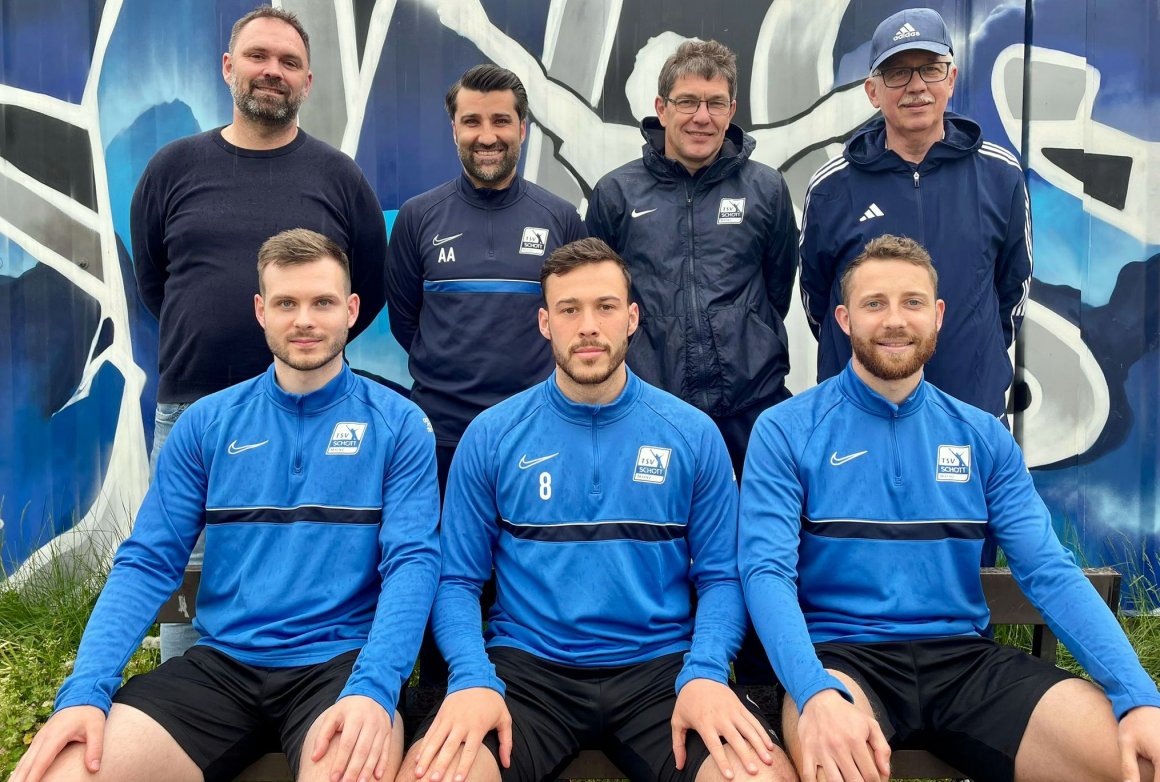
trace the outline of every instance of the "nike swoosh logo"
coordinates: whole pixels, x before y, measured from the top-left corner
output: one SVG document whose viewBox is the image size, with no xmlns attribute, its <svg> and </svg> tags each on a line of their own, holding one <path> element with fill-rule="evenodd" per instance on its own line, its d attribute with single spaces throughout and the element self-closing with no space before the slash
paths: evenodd
<svg viewBox="0 0 1160 782">
<path fill-rule="evenodd" d="M 630 216 L 634 219 L 654 212 L 658 209 L 656 208 L 640 211 L 633 209 Z"/>
<path fill-rule="evenodd" d="M 830 458 L 830 464 L 833 466 L 839 466 L 858 458 L 868 453 L 867 449 L 859 452 L 852 453 L 845 456 L 839 457 L 837 451 L 833 452 Z"/>
<path fill-rule="evenodd" d="M 458 238 L 462 236 L 464 233 L 459 233 L 448 237 L 440 238 L 437 233 L 432 241 L 434 246 L 439 246 L 446 243 Z"/>
<path fill-rule="evenodd" d="M 238 446 L 236 440 L 230 443 L 227 450 L 230 455 L 236 455 L 262 446 L 268 443 L 270 441 L 268 440 L 248 445 Z"/>
<path fill-rule="evenodd" d="M 527 469 L 531 467 L 556 457 L 559 452 L 556 452 L 548 455 L 529 460 L 526 456 L 526 454 L 522 455 L 518 464 L 519 470 Z"/>
</svg>

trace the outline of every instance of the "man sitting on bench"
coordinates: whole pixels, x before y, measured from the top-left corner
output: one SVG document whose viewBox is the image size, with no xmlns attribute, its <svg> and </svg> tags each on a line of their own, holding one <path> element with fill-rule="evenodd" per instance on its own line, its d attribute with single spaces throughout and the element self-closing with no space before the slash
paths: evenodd
<svg viewBox="0 0 1160 782">
<path fill-rule="evenodd" d="M 445 558 L 433 614 L 433 633 L 450 666 L 449 692 L 423 739 L 410 751 L 397 780 L 552 780 L 582 748 L 601 749 L 631 780 L 795 780 L 787 758 L 776 748 L 765 725 L 728 686 L 729 660 L 741 642 L 746 622 L 736 567 L 736 488 L 725 443 L 708 415 L 639 379 L 623 364 L 629 338 L 639 322 L 628 271 L 608 244 L 587 238 L 556 249 L 541 269 L 540 331 L 550 341 L 557 368 L 550 378 L 480 414 L 467 429 L 451 466 L 441 532 Z M 489 613 L 486 644 L 480 628 L 479 595 L 494 566 L 497 595 Z"/>
<path fill-rule="evenodd" d="M 342 360 L 346 337 L 359 312 L 345 254 L 332 240 L 308 230 L 292 229 L 267 240 L 259 253 L 255 312 L 275 360 L 267 373 L 198 401 L 176 422 L 131 535 L 118 550 L 109 578 L 85 630 L 74 669 L 57 696 L 57 711 L 39 732 L 11 779 L 15 782 L 90 780 L 192 782 L 232 779 L 265 752 L 284 750 L 299 781 L 392 779 L 402 755 L 402 730 L 395 710 L 401 687 L 411 672 L 438 579 L 436 526 L 439 509 L 433 434 L 418 408 L 392 391 L 353 374 Z M 189 552 L 204 527 L 206 546 L 195 624 L 203 638 L 187 652 L 119 688 L 123 667 L 150 627 L 159 608 L 180 583 Z"/>
<path fill-rule="evenodd" d="M 1115 620 L 1058 540 L 1013 438 L 995 417 L 956 400 L 923 380 L 923 366 L 933 353 L 945 306 L 937 297 L 937 275 L 925 250 L 912 240 L 885 235 L 871 241 L 843 273 L 836 320 L 852 342 L 853 358 L 842 374 L 768 411 L 758 421 L 751 441 L 741 490 L 740 567 L 746 600 L 761 640 L 788 695 L 782 711 L 786 743 L 804 781 L 876 782 L 888 778 L 891 748 L 925 748 L 976 780 L 1139 780 L 1141 772 L 1151 782 L 1160 752 L 1160 697 Z M 992 533 L 1006 553 L 1016 581 L 1055 631 L 1105 691 L 1054 666 L 984 637 L 988 616 L 978 569 L 985 531 Z"/>
</svg>

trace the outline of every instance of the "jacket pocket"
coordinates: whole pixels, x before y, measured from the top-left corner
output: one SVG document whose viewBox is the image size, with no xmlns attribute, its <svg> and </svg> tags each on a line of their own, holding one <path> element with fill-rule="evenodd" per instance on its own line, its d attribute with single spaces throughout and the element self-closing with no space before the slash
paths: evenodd
<svg viewBox="0 0 1160 782">
<path fill-rule="evenodd" d="M 784 394 L 784 378 L 789 368 L 787 340 L 784 327 L 776 318 L 773 325 L 767 323 L 748 307 L 723 307 L 707 313 L 721 368 L 722 408 L 716 414 L 726 415 L 741 411 L 760 403 L 772 403 L 781 399 Z"/>
</svg>

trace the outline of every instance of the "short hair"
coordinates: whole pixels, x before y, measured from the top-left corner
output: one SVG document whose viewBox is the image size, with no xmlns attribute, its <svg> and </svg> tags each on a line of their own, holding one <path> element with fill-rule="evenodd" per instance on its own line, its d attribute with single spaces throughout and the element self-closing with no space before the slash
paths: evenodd
<svg viewBox="0 0 1160 782">
<path fill-rule="evenodd" d="M 305 29 L 295 13 L 281 8 L 275 8 L 269 5 L 260 5 L 242 17 L 233 25 L 228 44 L 228 51 L 233 54 L 237 40 L 243 28 L 252 21 L 261 18 L 272 18 L 282 21 L 294 28 L 302 40 L 306 51 L 307 63 L 310 59 L 310 46 L 309 37 Z"/>
<path fill-rule="evenodd" d="M 853 273 L 863 264 L 872 260 L 898 260 L 926 269 L 930 277 L 936 297 L 938 292 L 938 274 L 933 265 L 930 255 L 921 244 L 911 238 L 887 234 L 883 234 L 869 241 L 858 256 L 851 261 L 842 273 L 840 281 L 841 300 L 843 304 L 849 306 Z"/>
<path fill-rule="evenodd" d="M 678 79 L 688 76 L 698 76 L 708 80 L 724 77 L 728 85 L 730 99 L 736 99 L 738 74 L 736 55 L 726 46 L 714 40 L 707 41 L 689 40 L 681 44 L 673 55 L 668 58 L 662 68 L 658 80 L 658 96 L 668 97 Z"/>
<path fill-rule="evenodd" d="M 334 259 L 342 269 L 345 283 L 345 291 L 349 295 L 351 291 L 350 267 L 346 252 L 331 239 L 312 230 L 301 228 L 295 228 L 280 232 L 266 240 L 259 249 L 257 267 L 260 292 L 264 295 L 263 271 L 269 266 L 273 265 L 280 268 L 306 264 L 326 258 Z"/>
<path fill-rule="evenodd" d="M 511 71 L 492 64 L 481 64 L 468 69 L 449 89 L 445 98 L 445 105 L 449 116 L 454 123 L 457 107 L 457 99 L 461 88 L 483 93 L 509 91 L 514 92 L 516 112 L 520 121 L 526 120 L 528 113 L 528 99 L 526 89 L 517 75 Z"/>
<path fill-rule="evenodd" d="M 563 245 L 554 250 L 543 264 L 540 271 L 540 281 L 544 304 L 548 304 L 546 292 L 546 281 L 549 276 L 562 276 L 582 266 L 605 262 L 611 262 L 617 265 L 623 275 L 628 293 L 628 302 L 632 302 L 632 281 L 630 272 L 624 261 L 609 245 L 599 238 L 589 237 Z"/>
</svg>

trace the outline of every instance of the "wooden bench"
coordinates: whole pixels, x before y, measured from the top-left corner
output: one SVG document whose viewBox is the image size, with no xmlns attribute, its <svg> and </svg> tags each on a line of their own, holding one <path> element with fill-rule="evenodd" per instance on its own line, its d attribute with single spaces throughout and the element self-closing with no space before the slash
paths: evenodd
<svg viewBox="0 0 1160 782">
<path fill-rule="evenodd" d="M 1056 662 L 1057 640 L 1039 613 L 1023 594 L 1007 568 L 985 568 L 980 572 L 984 591 L 994 625 L 1030 625 L 1032 629 L 1032 654 L 1052 663 Z M 902 750 L 892 753 L 892 777 L 899 779 L 967 779 L 965 775 L 925 751 Z M 193 620 L 200 570 L 188 570 L 182 585 L 159 612 L 158 622 L 183 623 Z M 625 775 L 600 751 L 582 751 L 561 774 L 561 779 L 623 779 Z M 412 731 L 441 699 L 441 692 L 413 687 L 408 689 L 400 706 L 406 730 Z M 272 754 L 260 759 L 238 778 L 246 782 L 283 782 L 292 778 L 284 755 Z M 1114 568 L 1091 568 L 1083 571 L 1104 602 L 1114 611 L 1119 608 L 1121 576 Z M 776 709 L 771 699 L 758 695 L 757 702 L 769 711 Z M 767 697 L 773 688 L 759 688 Z"/>
</svg>

